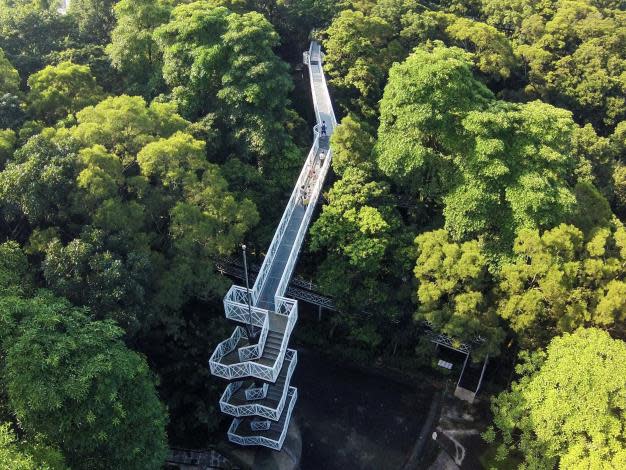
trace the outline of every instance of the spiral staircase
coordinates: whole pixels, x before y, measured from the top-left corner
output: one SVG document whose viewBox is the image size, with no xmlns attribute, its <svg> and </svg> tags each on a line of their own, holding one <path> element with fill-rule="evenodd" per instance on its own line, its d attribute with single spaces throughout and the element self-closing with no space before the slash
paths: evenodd
<svg viewBox="0 0 626 470">
<path fill-rule="evenodd" d="M 312 41 L 309 50 L 304 53 L 304 61 L 308 68 L 317 123 L 313 130 L 314 140 L 254 284 L 250 290 L 233 284 L 224 298 L 226 318 L 238 323 L 230 337 L 218 345 L 209 360 L 211 373 L 230 382 L 220 399 L 221 411 L 234 417 L 227 434 L 231 442 L 246 446 L 262 446 L 281 451 L 297 398 L 297 389 L 290 384 L 298 358 L 297 351 L 288 347 L 291 334 L 298 317 L 298 301 L 285 296 L 288 285 L 330 165 L 331 157 L 329 137 L 336 126 L 336 121 L 323 71 L 320 44 Z M 321 135 L 321 122 L 325 122 L 327 135 Z"/>
</svg>

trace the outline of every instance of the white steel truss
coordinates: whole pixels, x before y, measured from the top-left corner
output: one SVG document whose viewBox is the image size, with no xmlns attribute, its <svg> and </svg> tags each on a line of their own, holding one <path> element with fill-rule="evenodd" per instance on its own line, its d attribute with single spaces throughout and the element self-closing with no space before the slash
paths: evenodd
<svg viewBox="0 0 626 470">
<path fill-rule="evenodd" d="M 298 317 L 298 302 L 284 295 L 316 300 L 327 308 L 333 308 L 331 300 L 309 291 L 315 286 L 304 283 L 288 288 L 304 238 L 310 223 L 330 166 L 332 154 L 329 144 L 329 137 L 337 124 L 322 67 L 322 55 L 320 45 L 314 41 L 304 56 L 308 68 L 317 123 L 313 130 L 314 140 L 288 202 L 249 294 L 245 288 L 233 284 L 224 298 L 225 317 L 244 326 L 237 326 L 230 337 L 218 344 L 209 360 L 209 366 L 212 374 L 230 381 L 220 400 L 220 410 L 235 417 L 228 431 L 228 437 L 231 442 L 246 446 L 264 446 L 276 450 L 281 450 L 297 398 L 297 389 L 289 385 L 297 362 L 297 351 L 288 348 L 289 340 Z"/>
<path fill-rule="evenodd" d="M 293 277 L 288 285 L 286 292 L 287 296 L 333 311 L 337 310 L 332 298 L 323 295 L 315 291 L 320 288 L 315 284 L 309 281 Z M 242 280 L 245 279 L 244 269 L 238 265 L 238 263 L 225 258 L 216 262 L 216 267 L 219 272 Z M 249 275 L 250 280 L 254 281 L 256 278 L 256 273 L 252 271 Z"/>
</svg>

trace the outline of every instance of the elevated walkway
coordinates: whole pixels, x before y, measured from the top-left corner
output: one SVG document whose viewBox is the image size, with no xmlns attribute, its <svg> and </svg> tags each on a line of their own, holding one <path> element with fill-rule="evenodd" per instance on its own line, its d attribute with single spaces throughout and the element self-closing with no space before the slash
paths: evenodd
<svg viewBox="0 0 626 470">
<path fill-rule="evenodd" d="M 297 398 L 297 389 L 289 384 L 297 362 L 297 351 L 288 348 L 290 336 L 298 317 L 298 302 L 285 296 L 307 230 L 329 169 L 332 155 L 329 146 L 329 137 L 336 126 L 336 122 L 323 71 L 320 45 L 313 41 L 303 60 L 308 66 L 317 124 L 314 128 L 314 140 L 261 267 L 250 292 L 242 287 L 233 285 L 224 298 L 225 316 L 239 324 L 228 339 L 218 345 L 208 361 L 212 374 L 231 381 L 220 400 L 220 407 L 223 412 L 235 417 L 228 431 L 228 437 L 231 442 L 246 446 L 258 445 L 281 450 Z M 327 133 L 322 132 L 323 125 Z"/>
</svg>

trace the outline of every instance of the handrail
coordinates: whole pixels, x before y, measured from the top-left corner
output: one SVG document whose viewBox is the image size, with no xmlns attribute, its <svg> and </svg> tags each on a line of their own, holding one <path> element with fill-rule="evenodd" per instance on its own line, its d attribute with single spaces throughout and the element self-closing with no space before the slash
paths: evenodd
<svg viewBox="0 0 626 470">
<path fill-rule="evenodd" d="M 296 350 L 288 349 L 285 356 L 285 360 L 290 362 L 285 380 L 285 389 L 275 409 L 269 407 L 260 403 L 253 403 L 242 405 L 233 405 L 228 402 L 232 397 L 241 387 L 243 382 L 234 382 L 228 385 L 220 400 L 220 407 L 222 411 L 233 416 L 238 417 L 256 415 L 260 415 L 268 418 L 277 421 L 282 413 L 287 397 L 288 388 L 298 359 Z"/>
<path fill-rule="evenodd" d="M 266 340 L 269 330 L 269 315 L 266 315 L 257 344 L 252 345 L 245 347 L 240 348 L 238 352 L 239 357 L 241 361 L 251 360 L 255 360 L 260 358 L 263 352 L 265 346 Z"/>
<path fill-rule="evenodd" d="M 337 125 L 322 66 L 322 53 L 318 43 L 312 41 L 309 50 L 304 56 L 308 64 L 317 125 L 313 126 L 313 143 L 308 153 L 249 295 L 247 289 L 233 285 L 224 298 L 225 317 L 248 326 L 253 334 L 260 328 L 260 336 L 257 343 L 250 345 L 247 330 L 238 325 L 230 337 L 217 346 L 209 361 L 212 374 L 230 380 L 251 377 L 275 383 L 283 368 L 285 360 L 291 360 L 276 410 L 254 401 L 266 394 L 267 386 L 244 390 L 245 400 L 237 399 L 238 406 L 227 402 L 240 389 L 242 382 L 228 385 L 220 400 L 221 411 L 236 416 L 228 431 L 229 441 L 245 445 L 261 445 L 280 450 L 286 435 L 289 421 L 297 398 L 297 388 L 288 386 L 297 360 L 296 350 L 288 349 L 289 340 L 298 317 L 298 301 L 284 296 L 295 267 L 300 250 L 320 196 L 332 160 L 332 151 L 328 148 L 326 157 L 317 169 L 320 146 L 326 149 L 327 139 L 320 135 L 320 127 L 325 120 L 329 135 Z M 268 277 L 274 266 L 281 271 L 277 288 L 273 293 L 273 305 L 265 305 L 268 309 L 258 307 L 264 289 L 268 287 Z M 282 335 L 275 359 L 269 353 L 263 359 L 263 351 L 271 327 L 272 332 Z M 242 421 L 241 416 L 256 416 L 261 419 L 246 422 L 249 426 L 241 436 L 237 434 L 238 427 Z M 299 206 L 305 184 L 309 187 L 307 207 Z M 261 418 L 278 421 L 282 427 L 263 435 L 273 424 Z M 288 251 L 286 261 L 276 258 L 280 248 Z M 291 243 L 291 230 L 295 230 L 295 239 Z M 284 238 L 288 227 L 290 231 L 289 238 Z M 267 436 L 277 436 L 276 440 Z M 318 62 L 312 66 L 311 61 Z M 268 300 L 265 294 L 262 299 Z"/>
<path fill-rule="evenodd" d="M 218 344 L 209 361 L 210 369 L 212 374 L 229 380 L 249 376 L 255 377 L 261 379 L 274 381 L 277 375 L 275 372 L 276 364 L 272 367 L 266 366 L 249 360 L 230 364 L 223 364 L 221 361 L 226 355 L 234 351 L 237 345 L 242 338 L 247 338 L 246 331 L 242 327 L 237 326 L 230 338 Z"/>
<path fill-rule="evenodd" d="M 251 324 L 257 327 L 262 327 L 265 319 L 268 315 L 270 311 L 254 306 L 248 306 L 246 298 L 246 289 L 236 285 L 232 285 L 224 298 L 224 307 L 227 318 L 245 324 Z"/>
<path fill-rule="evenodd" d="M 331 128 L 334 129 L 337 125 L 337 123 L 334 111 L 328 90 L 328 86 L 322 66 L 323 66 L 323 61 L 320 44 L 312 42 L 310 46 L 309 59 L 313 56 L 313 46 L 316 45 L 319 59 L 319 65 L 320 69 L 319 76 L 323 84 L 322 91 L 327 103 L 330 104 L 328 111 L 328 113 L 331 117 Z M 319 110 L 321 107 L 316 93 L 313 93 L 313 99 L 317 122 L 320 124 L 322 120 L 320 116 Z M 314 73 L 311 67 L 309 67 L 309 75 L 311 83 L 314 84 Z"/>
<path fill-rule="evenodd" d="M 235 418 L 230 425 L 228 432 L 229 440 L 244 446 L 257 445 L 263 445 L 278 450 L 281 448 L 287 433 L 288 426 L 284 426 L 277 440 L 272 439 L 260 435 L 256 436 L 242 436 L 237 433 L 237 429 L 243 420 L 240 418 Z M 297 397 L 297 389 L 294 387 L 289 387 L 288 394 L 287 394 L 290 399 L 289 406 L 286 411 L 287 415 L 285 421 L 289 422 Z"/>
<path fill-rule="evenodd" d="M 307 230 L 322 187 L 332 159 L 332 150 L 328 149 L 328 154 L 316 178 L 309 203 L 290 252 L 286 266 L 282 273 L 281 278 L 275 294 L 275 298 L 282 297 L 284 294 L 294 269 L 300 251 L 300 247 Z M 298 183 L 305 179 L 315 162 L 320 136 L 319 132 L 315 129 L 315 139 L 314 144 L 303 168 Z M 309 56 L 309 60 L 316 56 L 313 50 L 313 44 L 317 44 L 319 60 L 320 73 L 314 72 L 311 66 L 309 66 L 310 82 L 314 84 L 316 75 L 322 76 L 327 102 L 330 105 L 330 98 L 328 95 L 327 88 L 322 68 L 322 60 L 320 51 L 317 43 L 312 42 L 310 47 Z M 317 94 L 313 92 L 314 105 L 319 126 L 320 122 L 320 115 L 319 111 L 321 107 L 317 98 Z M 332 106 L 329 106 L 329 114 L 331 117 L 331 132 L 337 124 Z M 294 191 L 298 190 L 300 186 L 295 186 Z"/>
<path fill-rule="evenodd" d="M 311 66 L 311 60 L 313 57 L 313 49 L 314 43 L 311 41 L 308 55 L 309 73 L 310 82 L 314 87 L 314 84 Z M 317 124 L 321 124 L 321 119 L 319 111 L 319 107 L 315 93 L 312 93 L 313 97 L 314 105 L 314 111 L 316 116 L 316 120 Z M 317 56 L 319 63 L 321 69 L 321 63 L 322 59 L 321 57 L 321 53 L 318 52 Z"/>
<path fill-rule="evenodd" d="M 319 134 L 317 134 L 313 144 L 305 161 L 305 163 L 293 188 L 290 198 L 284 211 L 267 253 L 258 274 L 252 289 L 252 303 L 256 304 L 262 291 L 270 271 L 272 263 L 277 252 L 290 219 L 298 201 L 301 186 L 305 183 L 308 171 L 305 171 L 310 168 L 310 164 L 315 158 L 316 153 L 319 146 Z"/>
<path fill-rule="evenodd" d="M 297 203 L 301 186 L 305 183 L 309 171 L 319 148 L 319 143 L 320 135 L 318 127 L 321 123 L 320 108 L 320 104 L 316 93 L 312 93 L 317 124 L 313 129 L 314 135 L 314 141 L 297 181 L 292 191 L 290 198 L 284 211 L 267 253 L 258 274 L 252 289 L 252 303 L 256 304 L 263 289 L 273 261 L 276 253 L 279 247 L 290 218 Z M 319 61 L 320 73 L 313 72 L 312 67 L 309 65 L 309 75 L 311 84 L 315 84 L 315 77 L 320 77 L 324 85 L 323 90 L 327 103 L 331 103 L 324 74 L 322 71 L 322 59 L 320 47 L 318 43 L 311 42 L 309 50 L 309 63 L 312 58 L 316 57 Z M 329 105 L 328 113 L 331 117 L 331 130 L 337 125 L 333 108 Z M 327 160 L 330 161 L 330 151 Z M 282 295 L 283 291 L 276 290 Z M 317 49 L 314 51 L 314 44 Z"/>
</svg>

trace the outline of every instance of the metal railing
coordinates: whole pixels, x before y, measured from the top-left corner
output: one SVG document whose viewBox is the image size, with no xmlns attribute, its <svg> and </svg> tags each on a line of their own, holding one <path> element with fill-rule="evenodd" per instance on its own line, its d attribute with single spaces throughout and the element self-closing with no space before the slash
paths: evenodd
<svg viewBox="0 0 626 470">
<path fill-rule="evenodd" d="M 239 357 L 240 361 L 246 361 L 258 359 L 261 357 L 266 341 L 269 330 L 269 315 L 266 315 L 257 344 L 244 347 L 240 348 L 238 352 Z"/>
<path fill-rule="evenodd" d="M 275 371 L 276 366 L 271 367 L 249 360 L 229 364 L 225 362 L 225 357 L 236 349 L 239 342 L 243 339 L 247 339 L 247 335 L 244 328 L 237 326 L 231 337 L 219 344 L 209 360 L 210 369 L 212 374 L 225 379 L 230 380 L 247 377 L 254 377 L 264 380 L 275 381 L 277 374 Z"/>
<path fill-rule="evenodd" d="M 240 346 L 238 350 L 239 362 L 227 364 L 224 359 L 236 349 L 241 341 L 248 338 L 245 329 L 240 326 L 236 327 L 230 338 L 220 343 L 209 360 L 209 364 L 212 374 L 230 380 L 251 376 L 257 378 L 274 382 L 279 374 L 286 352 L 291 333 L 298 317 L 298 310 L 297 301 L 286 298 L 277 298 L 277 315 L 284 315 L 287 319 L 286 328 L 283 335 L 279 354 L 271 367 L 255 362 L 261 356 L 265 340 L 263 338 L 263 346 L 259 348 L 255 345 Z M 269 329 L 268 316 L 266 316 L 262 332 L 266 337 Z M 259 352 L 260 348 L 260 354 L 253 358 L 254 354 Z M 242 350 L 247 351 L 243 357 Z"/>
<path fill-rule="evenodd" d="M 319 78 L 323 84 L 322 91 L 325 103 L 329 106 L 326 107 L 327 114 L 330 116 L 332 129 L 336 127 L 337 123 L 329 92 L 322 66 L 322 56 L 320 44 L 312 42 L 309 51 L 309 60 L 319 60 L 319 73 L 313 71 L 312 67 L 309 67 L 309 75 L 312 86 L 314 86 L 315 78 Z M 317 95 L 317 93 L 313 93 L 313 99 L 317 122 L 321 123 L 322 120 L 319 111 L 322 107 Z"/>
<path fill-rule="evenodd" d="M 268 388 L 268 384 L 264 383 L 261 387 L 256 387 L 252 386 L 245 390 L 245 394 L 246 400 L 261 400 L 265 398 L 267 394 Z"/>
<path fill-rule="evenodd" d="M 246 289 L 239 286 L 233 285 L 229 290 L 224 299 L 224 307 L 227 319 L 246 324 L 250 324 L 257 327 L 262 327 L 265 320 L 268 314 L 268 310 L 253 306 L 248 306 L 245 299 L 246 293 Z"/>
<path fill-rule="evenodd" d="M 221 411 L 234 417 L 255 416 L 253 415 L 261 416 L 276 421 L 280 418 L 287 398 L 287 393 L 290 382 L 298 360 L 297 351 L 292 349 L 288 349 L 284 360 L 289 362 L 283 393 L 275 408 L 270 407 L 261 403 L 248 403 L 240 405 L 235 405 L 231 403 L 231 399 L 239 390 L 244 382 L 239 381 L 229 384 L 220 399 L 220 407 Z"/>
<path fill-rule="evenodd" d="M 228 431 L 228 437 L 231 442 L 246 446 L 254 446 L 259 445 L 271 448 L 275 450 L 281 450 L 287 432 L 288 426 L 283 426 L 283 427 L 278 439 L 273 439 L 261 435 L 251 436 L 244 436 L 237 433 L 238 428 L 242 421 L 242 418 L 235 418 L 231 424 Z M 287 415 L 284 422 L 289 422 L 297 397 L 297 389 L 294 387 L 289 387 L 288 398 L 290 399 L 288 408 L 286 411 Z"/>
<path fill-rule="evenodd" d="M 328 154 L 319 171 L 314 173 L 315 179 L 310 198 L 291 250 L 285 268 L 282 273 L 280 282 L 276 290 L 276 299 L 284 295 L 292 275 L 300 250 L 302 242 L 307 231 L 329 168 L 332 157 L 332 152 L 329 147 Z M 315 141 L 300 174 L 294 193 L 299 192 L 301 185 L 305 184 L 316 163 L 316 157 L 319 146 L 320 137 L 319 128 L 321 104 L 318 99 L 317 93 L 313 93 L 314 105 L 318 122 L 314 129 Z M 321 67 L 321 54 L 317 43 L 310 43 L 309 60 L 317 56 L 319 61 L 319 73 L 314 71 L 309 65 L 309 72 L 311 83 L 315 83 L 315 78 L 323 79 L 326 101 L 324 107 L 331 119 L 329 133 L 336 127 L 336 121 L 328 93 L 324 76 Z M 317 49 L 314 52 L 314 44 Z"/>
<path fill-rule="evenodd" d="M 310 169 L 319 148 L 319 134 L 317 134 L 313 144 L 307 156 L 305 163 L 293 188 L 291 195 L 274 236 L 252 289 L 252 295 L 253 303 L 257 302 L 262 291 L 270 271 L 276 254 L 281 244 L 285 232 L 289 224 L 290 219 L 297 204 L 299 199 L 301 186 L 305 184 Z"/>
<path fill-rule="evenodd" d="M 282 446 L 297 396 L 297 389 L 288 385 L 297 361 L 297 353 L 287 347 L 298 316 L 298 301 L 284 297 L 304 239 L 329 169 L 332 155 L 329 148 L 327 156 L 317 169 L 317 158 L 322 140 L 319 127 L 322 115 L 329 120 L 328 134 L 335 128 L 336 122 L 321 64 L 322 60 L 320 46 L 312 42 L 308 53 L 310 78 L 315 109 L 318 124 L 313 128 L 314 140 L 297 180 L 252 288 L 249 297 L 246 289 L 232 285 L 224 299 L 224 306 L 227 318 L 262 330 L 257 344 L 250 344 L 246 330 L 241 326 L 237 326 L 231 337 L 220 343 L 211 356 L 209 363 L 212 374 L 229 380 L 253 377 L 270 382 L 276 382 L 286 359 L 290 362 L 282 394 L 276 410 L 262 404 L 267 392 L 267 386 L 245 390 L 246 403 L 238 405 L 229 402 L 235 393 L 240 392 L 241 382 L 230 384 L 220 399 L 220 406 L 223 412 L 236 416 L 228 431 L 229 441 L 243 445 L 262 445 L 279 451 Z M 284 265 L 276 290 L 272 292 L 274 300 L 273 312 L 257 307 L 282 243 L 291 243 L 289 238 L 285 242 L 285 234 L 302 196 L 301 188 L 306 185 L 309 189 L 309 199 Z M 269 354 L 264 360 L 263 353 L 269 330 L 282 334 L 277 356 L 270 367 Z M 249 428 L 237 432 L 243 416 L 257 416 L 264 419 L 249 421 Z M 317 68 L 311 65 L 310 60 L 318 60 Z M 299 207 L 298 216 L 303 212 Z M 259 434 L 250 435 L 251 431 Z"/>
<path fill-rule="evenodd" d="M 297 235 L 295 239 L 287 262 L 276 291 L 276 298 L 283 296 L 287 288 L 297 260 L 299 255 L 302 242 L 306 233 L 316 205 L 327 173 L 330 165 L 331 153 L 329 150 L 328 157 L 324 161 L 323 165 L 317 177 L 311 192 L 310 202 L 307 207 L 302 221 L 299 227 Z"/>
</svg>

